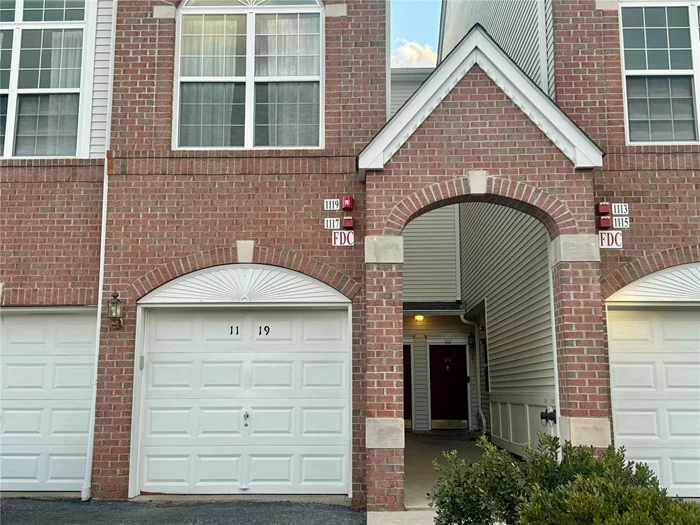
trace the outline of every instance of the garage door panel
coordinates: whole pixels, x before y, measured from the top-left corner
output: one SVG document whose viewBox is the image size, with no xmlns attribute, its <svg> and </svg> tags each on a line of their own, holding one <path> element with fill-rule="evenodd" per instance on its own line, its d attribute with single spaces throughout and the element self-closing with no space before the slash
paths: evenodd
<svg viewBox="0 0 700 525">
<path fill-rule="evenodd" d="M 696 363 L 688 362 L 673 362 L 665 361 L 663 364 L 665 375 L 666 389 L 688 389 L 694 391 L 700 391 L 700 362 Z M 700 352 L 700 349 L 696 349 L 696 352 Z"/>
<path fill-rule="evenodd" d="M 20 313 L 11 311 L 2 316 L 0 374 L 0 489 L 10 491 L 80 491 L 85 476 L 92 393 L 94 386 L 95 312 Z"/>
<path fill-rule="evenodd" d="M 85 445 L 62 445 L 58 447 L 47 447 L 43 445 L 23 444 L 25 445 L 3 445 L 0 455 L 0 471 L 2 471 L 2 480 L 0 484 L 0 490 L 7 491 L 77 491 L 81 489 L 84 479 L 87 458 Z"/>
<path fill-rule="evenodd" d="M 63 355 L 74 356 L 83 355 L 90 356 L 94 355 L 95 345 L 95 321 L 94 314 L 83 313 L 57 314 L 27 314 L 21 315 L 13 314 L 5 316 L 3 324 L 2 353 L 3 357 L 15 355 L 25 356 L 56 356 Z"/>
<path fill-rule="evenodd" d="M 1 411 L 3 415 L 0 419 L 0 446 L 30 444 L 35 445 L 86 444 L 89 430 L 90 412 L 90 401 L 79 402 L 71 401 L 70 406 L 66 406 L 65 400 L 8 402 L 3 400 Z"/>
<path fill-rule="evenodd" d="M 348 492 L 347 479 L 348 450 L 344 447 L 327 448 L 321 451 L 312 446 L 305 447 L 296 446 L 292 447 L 277 447 L 273 454 L 265 447 L 248 447 L 244 453 L 233 452 L 231 447 L 173 447 L 165 454 L 161 448 L 144 447 L 141 489 L 146 492 L 164 492 L 179 494 L 197 493 L 202 494 L 240 493 L 275 494 L 344 494 Z"/>
<path fill-rule="evenodd" d="M 7 356 L 3 353 L 1 367 L 1 384 L 0 389 L 3 401 L 19 399 L 85 399 L 91 397 L 94 380 L 94 361 L 92 357 L 86 356 L 21 356 L 11 355 Z"/>
<path fill-rule="evenodd" d="M 224 400 L 194 400 L 190 403 L 184 404 L 178 400 L 159 400 L 148 400 L 144 413 L 144 445 L 149 446 L 184 446 L 199 443 L 209 446 L 226 445 L 232 443 L 232 439 L 241 437 L 243 414 L 244 408 L 242 404 Z"/>
<path fill-rule="evenodd" d="M 609 311 L 611 374 L 615 444 L 626 448 L 629 460 L 648 462 L 670 494 L 686 497 L 700 497 L 700 311 L 672 309 L 619 310 L 615 309 Z"/>
<path fill-rule="evenodd" d="M 142 491 L 184 493 L 347 493 L 349 435 L 349 354 L 347 342 L 347 311 L 338 311 L 254 309 L 236 317 L 225 311 L 154 311 L 149 314 L 148 340 L 146 357 L 141 487 Z M 176 334 L 169 329 L 174 323 L 185 326 Z"/>
</svg>

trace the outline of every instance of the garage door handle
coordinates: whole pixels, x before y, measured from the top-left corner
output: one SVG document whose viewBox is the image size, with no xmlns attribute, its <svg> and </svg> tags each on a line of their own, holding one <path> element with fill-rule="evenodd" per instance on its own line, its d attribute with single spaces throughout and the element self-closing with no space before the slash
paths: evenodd
<svg viewBox="0 0 700 525">
<path fill-rule="evenodd" d="M 250 417 L 249 416 L 248 412 L 245 412 L 244 415 L 244 420 L 246 420 Z"/>
<path fill-rule="evenodd" d="M 247 411 L 244 414 L 244 427 L 248 427 L 248 423 L 249 415 Z"/>
</svg>

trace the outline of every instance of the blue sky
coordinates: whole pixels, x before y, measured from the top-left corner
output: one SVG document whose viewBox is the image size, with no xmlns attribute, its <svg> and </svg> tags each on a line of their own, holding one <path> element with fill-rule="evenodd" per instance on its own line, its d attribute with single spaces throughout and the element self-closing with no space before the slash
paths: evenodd
<svg viewBox="0 0 700 525">
<path fill-rule="evenodd" d="M 438 42 L 441 0 L 391 0 L 391 32 L 392 66 L 397 67 L 421 67 L 432 66 L 435 62 Z"/>
</svg>

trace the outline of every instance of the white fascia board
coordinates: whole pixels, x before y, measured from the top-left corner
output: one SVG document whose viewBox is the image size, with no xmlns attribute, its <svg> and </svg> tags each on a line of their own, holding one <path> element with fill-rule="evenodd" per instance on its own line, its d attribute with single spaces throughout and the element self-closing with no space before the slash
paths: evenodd
<svg viewBox="0 0 700 525">
<path fill-rule="evenodd" d="M 474 65 L 478 65 L 499 87 L 541 130 L 572 162 L 577 169 L 596 169 L 602 167 L 603 151 L 543 92 L 514 63 L 480 28 L 476 28 L 440 65 L 433 74 L 359 155 L 357 167 L 361 170 L 380 170 Z"/>
</svg>

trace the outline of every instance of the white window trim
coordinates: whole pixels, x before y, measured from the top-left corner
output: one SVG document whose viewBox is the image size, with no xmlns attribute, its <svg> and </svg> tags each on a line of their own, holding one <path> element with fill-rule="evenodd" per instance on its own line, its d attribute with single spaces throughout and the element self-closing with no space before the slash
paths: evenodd
<svg viewBox="0 0 700 525">
<path fill-rule="evenodd" d="M 289 7 L 269 7 L 259 6 L 252 8 L 244 6 L 210 7 L 186 7 L 188 3 L 184 2 L 177 12 L 173 93 L 172 141 L 171 145 L 172 151 L 235 151 L 268 150 L 282 151 L 287 150 L 300 151 L 325 149 L 325 12 L 320 1 L 318 7 L 309 6 Z M 179 147 L 180 82 L 197 82 L 206 80 L 221 82 L 245 82 L 246 90 L 244 146 L 238 147 Z M 288 82 L 319 81 L 319 146 L 254 146 L 254 88 L 257 81 L 274 82 Z M 255 20 L 253 15 L 259 13 L 270 14 L 293 13 L 320 13 L 320 77 L 254 77 L 255 51 Z M 180 64 L 182 15 L 198 15 L 199 14 L 233 14 L 246 15 L 246 77 L 190 77 L 183 80 L 180 76 Z"/>
<path fill-rule="evenodd" d="M 90 149 L 94 63 L 94 54 L 97 20 L 97 1 L 85 0 L 84 21 L 54 22 L 22 22 L 24 7 L 24 0 L 15 0 L 15 22 L 0 22 L 0 30 L 13 30 L 12 54 L 9 90 L 0 90 L 0 94 L 8 94 L 8 101 L 4 151 L 0 153 L 0 160 L 16 159 L 24 160 L 71 159 L 90 159 Z M 49 93 L 75 93 L 80 94 L 77 138 L 75 155 L 61 156 L 19 156 L 13 154 L 16 136 L 17 100 L 19 95 L 34 93 Z M 76 88 L 38 89 L 18 89 L 19 62 L 21 47 L 21 31 L 25 29 L 83 29 L 83 40 L 80 87 Z"/>
<path fill-rule="evenodd" d="M 700 4 L 697 0 L 689 1 L 679 0 L 637 1 L 621 1 L 618 10 L 621 69 L 623 94 L 623 103 L 625 134 L 626 145 L 632 147 L 638 146 L 642 147 L 649 146 L 684 146 L 700 144 L 700 30 L 698 12 Z M 693 94 L 695 106 L 695 121 L 697 140 L 693 141 L 631 141 L 630 136 L 627 91 L 627 76 L 693 76 Z M 691 46 L 691 51 L 694 69 L 690 70 L 633 70 L 627 71 L 625 61 L 622 14 L 622 8 L 629 7 L 685 7 L 689 9 L 689 15 Z"/>
</svg>

